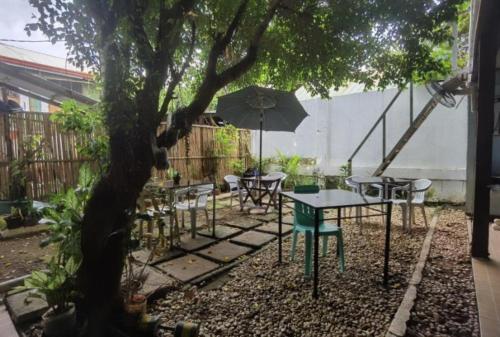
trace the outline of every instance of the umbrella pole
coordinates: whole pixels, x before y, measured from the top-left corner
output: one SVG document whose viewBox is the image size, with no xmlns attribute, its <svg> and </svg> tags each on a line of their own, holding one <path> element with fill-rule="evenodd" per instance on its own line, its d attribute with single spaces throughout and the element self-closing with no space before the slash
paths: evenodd
<svg viewBox="0 0 500 337">
<path fill-rule="evenodd" d="M 259 176 L 262 176 L 262 147 L 263 127 L 263 109 L 261 106 L 260 117 L 260 129 L 259 154 Z M 261 193 L 261 187 L 260 178 L 259 180 L 259 199 L 260 201 Z"/>
</svg>

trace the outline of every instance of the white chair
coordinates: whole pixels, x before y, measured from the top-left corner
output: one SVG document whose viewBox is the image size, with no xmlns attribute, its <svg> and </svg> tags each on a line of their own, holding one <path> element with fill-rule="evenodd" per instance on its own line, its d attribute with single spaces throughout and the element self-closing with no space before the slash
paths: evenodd
<svg viewBox="0 0 500 337">
<path fill-rule="evenodd" d="M 414 181 L 413 180 L 411 192 L 409 189 L 410 185 L 406 185 L 401 187 L 397 187 L 392 189 L 392 196 L 391 200 L 394 205 L 398 205 L 402 207 L 403 224 L 403 228 L 411 229 L 411 223 L 407 219 L 409 218 L 407 210 L 408 206 L 408 199 L 413 207 L 413 213 L 410 218 L 414 219 L 414 211 L 417 206 L 421 209 L 424 219 L 426 229 L 428 226 L 428 224 L 426 216 L 424 203 L 425 199 L 425 192 L 432 186 L 432 181 L 428 179 L 419 179 Z M 406 194 L 406 196 L 406 198 L 396 198 L 397 192 L 402 192 Z M 411 193 L 409 197 L 407 193 Z"/>
<path fill-rule="evenodd" d="M 213 187 L 210 183 L 193 187 L 179 189 L 175 191 L 175 198 L 174 207 L 176 211 L 176 220 L 178 223 L 178 214 L 177 210 L 181 212 L 182 220 L 182 225 L 184 228 L 184 212 L 187 211 L 190 213 L 191 232 L 191 237 L 194 238 L 196 237 L 196 215 L 198 210 L 203 210 L 205 214 L 207 222 L 207 225 L 210 225 L 209 217 L 207 207 L 208 201 L 208 197 L 211 193 L 212 195 Z M 194 200 L 189 200 L 189 198 L 185 199 L 190 195 L 188 194 L 194 191 Z"/>
<path fill-rule="evenodd" d="M 350 176 L 345 179 L 345 184 L 350 188 L 352 192 L 356 193 L 365 194 L 366 190 L 366 187 L 357 183 L 353 182 L 353 178 L 359 177 L 361 176 Z M 360 234 L 362 230 L 361 225 L 362 207 L 359 206 L 355 208 L 355 215 L 356 223 L 360 225 Z M 351 215 L 351 211 L 349 211 L 349 216 Z"/>
<path fill-rule="evenodd" d="M 246 193 L 246 191 L 241 189 L 240 186 L 240 177 L 233 175 L 227 175 L 224 177 L 224 181 L 228 184 L 230 192 L 230 207 L 232 208 L 233 197 L 237 196 L 239 201 L 240 207 L 241 210 L 243 207 L 243 197 Z"/>
<path fill-rule="evenodd" d="M 288 175 L 282 172 L 271 172 L 265 176 L 265 178 L 274 179 L 280 179 L 279 183 L 278 181 L 277 183 L 278 185 L 276 190 L 276 194 L 280 193 L 282 190 L 282 183 L 286 180 L 287 176 Z M 271 191 L 275 189 L 273 188 L 276 188 L 276 183 L 274 183 L 273 183 L 270 188 Z"/>
<path fill-rule="evenodd" d="M 271 192 L 275 190 L 276 187 L 276 190 L 273 196 L 273 201 L 276 206 L 276 202 L 277 197 L 282 190 L 282 185 L 285 180 L 286 180 L 287 176 L 288 175 L 282 172 L 272 172 L 263 177 L 273 179 L 279 179 L 279 181 L 270 185 L 269 189 Z"/>
</svg>

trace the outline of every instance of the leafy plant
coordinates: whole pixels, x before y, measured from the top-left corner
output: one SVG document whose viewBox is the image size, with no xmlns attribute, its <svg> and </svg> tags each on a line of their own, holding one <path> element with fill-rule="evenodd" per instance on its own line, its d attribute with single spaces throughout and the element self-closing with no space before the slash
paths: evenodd
<svg viewBox="0 0 500 337">
<path fill-rule="evenodd" d="M 345 182 L 345 179 L 350 176 L 349 169 L 349 165 L 347 164 L 343 164 L 345 165 L 341 165 L 340 170 L 340 175 L 336 177 L 336 184 L 337 184 L 336 188 L 345 190 L 349 190 L 349 188 Z"/>
<path fill-rule="evenodd" d="M 76 189 L 71 188 L 64 193 L 59 194 L 53 197 L 51 202 L 52 206 L 43 209 L 43 217 L 40 223 L 46 223 L 49 227 L 49 234 L 47 238 L 41 242 L 41 246 L 46 246 L 52 244 L 56 245 L 58 249 L 57 254 L 57 263 L 66 264 L 71 258 L 78 264 L 81 260 L 80 236 L 83 217 L 83 212 L 96 178 L 92 173 L 86 164 L 80 169 L 78 185 Z"/>
<path fill-rule="evenodd" d="M 49 307 L 56 315 L 66 311 L 76 295 L 75 288 L 75 276 L 79 266 L 73 258 L 69 258 L 64 264 L 59 263 L 53 258 L 49 264 L 47 272 L 37 271 L 32 272 L 31 276 L 25 279 L 23 286 L 16 287 L 16 290 L 29 290 L 28 298 L 41 298 L 46 300 Z"/>
<path fill-rule="evenodd" d="M 27 196 L 27 188 L 28 178 L 26 172 L 30 163 L 40 157 L 41 150 L 43 146 L 43 142 L 40 135 L 33 135 L 28 137 L 21 145 L 19 158 L 12 160 L 10 164 L 10 178 L 9 195 L 10 199 L 15 201 L 26 200 Z"/>
<path fill-rule="evenodd" d="M 73 132 L 78 135 L 81 142 L 76 145 L 77 151 L 83 156 L 97 161 L 101 172 L 106 168 L 108 160 L 109 144 L 109 139 L 104 124 L 103 114 L 100 105 L 89 106 L 80 104 L 73 100 L 69 100 L 62 103 L 60 112 L 51 115 L 51 120 L 59 124 L 65 132 Z"/>
<path fill-rule="evenodd" d="M 234 160 L 230 162 L 231 168 L 234 174 L 238 176 L 242 176 L 245 171 L 245 161 L 242 159 L 237 159 L 239 160 Z"/>
<path fill-rule="evenodd" d="M 237 128 L 229 124 L 217 129 L 215 133 L 215 154 L 219 156 L 228 156 L 232 154 L 236 150 L 239 138 L 239 133 Z"/>
<path fill-rule="evenodd" d="M 284 182 L 284 187 L 289 188 L 294 186 L 298 183 L 299 179 L 299 172 L 301 157 L 297 155 L 287 156 L 278 150 L 277 156 L 278 154 L 278 163 L 281 167 L 282 171 L 287 174 L 287 178 Z"/>
</svg>

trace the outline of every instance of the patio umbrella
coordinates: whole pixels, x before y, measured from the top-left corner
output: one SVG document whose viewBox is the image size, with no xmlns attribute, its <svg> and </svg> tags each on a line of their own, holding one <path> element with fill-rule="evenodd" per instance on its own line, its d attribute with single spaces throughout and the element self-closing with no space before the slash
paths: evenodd
<svg viewBox="0 0 500 337">
<path fill-rule="evenodd" d="M 262 131 L 283 131 L 294 132 L 297 127 L 302 121 L 308 115 L 296 97 L 293 92 L 283 91 L 255 86 L 250 86 L 229 94 L 219 97 L 216 112 L 217 116 L 237 127 L 260 131 L 259 162 L 259 174 L 262 174 Z"/>
</svg>

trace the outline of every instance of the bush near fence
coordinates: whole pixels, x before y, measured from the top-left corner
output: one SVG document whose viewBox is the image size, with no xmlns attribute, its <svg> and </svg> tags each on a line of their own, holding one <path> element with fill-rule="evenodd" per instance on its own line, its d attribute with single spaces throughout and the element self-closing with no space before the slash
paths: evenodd
<svg viewBox="0 0 500 337">
<path fill-rule="evenodd" d="M 0 113 L 0 200 L 8 199 L 9 183 L 9 169 L 12 161 L 23 156 L 22 145 L 25 140 L 32 136 L 40 136 L 43 140 L 43 153 L 38 154 L 37 159 L 30 163 L 26 173 L 28 181 L 28 197 L 38 200 L 45 200 L 51 195 L 65 190 L 69 187 L 75 186 L 78 178 L 78 173 L 81 166 L 86 163 L 94 165 L 93 161 L 80 155 L 76 148 L 84 139 L 70 132 L 63 131 L 60 126 L 50 120 L 50 114 L 38 112 L 23 112 L 19 113 Z M 226 156 L 215 155 L 217 144 L 215 140 L 215 133 L 218 127 L 201 125 L 194 125 L 188 139 L 181 139 L 178 144 L 169 150 L 169 159 L 172 167 L 184 177 L 194 180 L 199 180 L 215 176 L 216 183 L 222 183 L 224 175 L 232 173 L 231 163 L 236 160 L 250 161 L 250 134 L 248 130 L 239 130 L 238 145 L 232 153 Z M 153 170 L 153 176 L 164 177 L 166 173 Z M 159 132 L 167 126 L 163 124 L 159 127 Z M 188 146 L 190 151 L 185 151 Z"/>
</svg>

